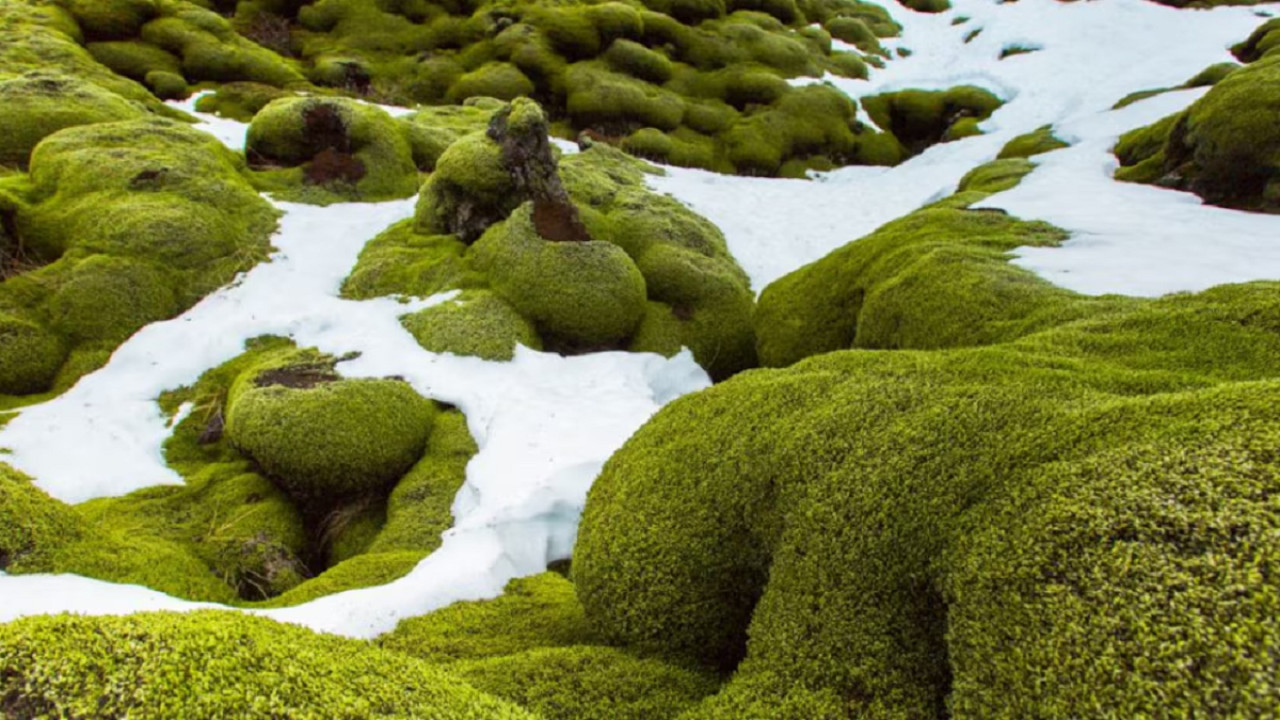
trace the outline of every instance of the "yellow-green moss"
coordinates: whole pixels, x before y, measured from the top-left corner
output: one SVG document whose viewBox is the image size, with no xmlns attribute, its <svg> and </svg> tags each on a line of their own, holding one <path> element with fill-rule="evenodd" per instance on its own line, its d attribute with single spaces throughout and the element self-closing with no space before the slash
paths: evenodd
<svg viewBox="0 0 1280 720">
<path fill-rule="evenodd" d="M 443 663 L 501 657 L 539 648 L 564 647 L 594 643 L 595 637 L 587 625 L 572 584 L 561 575 L 549 572 L 510 581 L 502 595 L 491 600 L 457 603 L 425 615 L 402 620 L 394 631 L 378 638 L 381 647 L 435 663 Z"/>
<path fill-rule="evenodd" d="M 0 140 L 0 163 L 25 167 L 32 151 L 40 140 L 64 128 L 141 117 L 144 113 L 140 106 L 94 84 L 54 72 L 32 71 L 20 76 L 0 80 L 0 125 L 6 129 Z"/>
<path fill-rule="evenodd" d="M 362 251 L 355 267 L 342 285 L 342 295 L 349 298 L 362 299 L 388 295 L 404 295 L 424 298 L 450 289 L 472 286 L 477 282 L 463 260 L 467 246 L 454 235 L 421 235 L 416 232 L 414 220 L 406 220 L 392 226 L 368 243 Z"/>
<path fill-rule="evenodd" d="M 931 145 L 947 139 L 947 133 L 960 121 L 983 121 L 1002 105 L 1001 100 L 986 90 L 972 86 L 962 86 L 943 91 L 906 90 L 865 97 L 861 102 L 872 119 L 880 128 L 893 134 L 910 155 L 919 153 Z"/>
<path fill-rule="evenodd" d="M 258 716 L 414 717 L 441 720 L 460 718 L 522 719 L 534 717 L 515 706 L 480 693 L 462 681 L 430 665 L 362 642 L 314 633 L 303 628 L 239 614 L 205 611 L 186 614 L 156 613 L 97 618 L 66 616 L 26 618 L 0 627 L 0 688 L 9 706 L 34 715 L 73 716 L 126 716 L 140 718 Z"/>
<path fill-rule="evenodd" d="M 448 106 L 423 108 L 400 121 L 406 125 L 406 131 L 415 163 L 419 169 L 429 171 L 435 169 L 437 161 L 447 148 L 463 136 L 486 129 L 493 112 L 492 107 L 474 104 L 454 107 Z"/>
<path fill-rule="evenodd" d="M 21 563 L 29 556 L 49 553 L 64 544 L 74 542 L 83 530 L 83 523 L 72 508 L 50 497 L 32 483 L 31 479 L 0 462 L 0 570 L 6 570 L 15 563 Z"/>
<path fill-rule="evenodd" d="M 477 290 L 465 293 L 458 298 L 435 305 L 402 318 L 402 323 L 424 349 L 434 352 L 445 352 L 461 355 L 472 355 L 491 360 L 511 360 L 516 344 L 541 350 L 541 340 L 533 326 L 505 301 L 488 291 Z"/>
<path fill-rule="evenodd" d="M 215 92 L 202 95 L 197 101 L 195 107 L 196 111 L 216 114 L 226 118 L 246 123 L 251 122 L 254 116 L 272 101 L 289 96 L 289 92 L 267 85 L 249 82 L 234 82 L 221 85 Z"/>
<path fill-rule="evenodd" d="M 1017 137 L 1010 141 L 1003 147 L 998 156 L 1000 160 L 1015 158 L 1027 158 L 1069 146 L 1053 135 L 1053 127 L 1045 126 L 1034 131 Z"/>
</svg>

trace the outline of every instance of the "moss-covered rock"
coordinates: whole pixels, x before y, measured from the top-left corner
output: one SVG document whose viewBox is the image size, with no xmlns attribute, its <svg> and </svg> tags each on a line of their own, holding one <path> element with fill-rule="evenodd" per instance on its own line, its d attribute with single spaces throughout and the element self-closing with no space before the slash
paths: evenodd
<svg viewBox="0 0 1280 720">
<path fill-rule="evenodd" d="M 1123 180 L 1151 183 L 1194 192 L 1210 203 L 1253 210 L 1270 210 L 1280 202 L 1280 186 L 1276 183 L 1280 137 L 1266 120 L 1280 105 L 1280 96 L 1270 90 L 1280 75 L 1280 59 L 1265 58 L 1226 75 L 1204 96 L 1185 111 L 1143 130 L 1127 134 L 1116 149 L 1124 167 L 1116 176 Z"/>
<path fill-rule="evenodd" d="M 470 251 L 470 258 L 475 267 L 486 274 L 494 291 L 532 323 L 549 347 L 583 349 L 616 347 L 636 329 L 644 312 L 646 293 L 645 278 L 625 251 L 616 245 L 601 241 L 575 242 L 553 242 L 540 237 L 534 225 L 532 205 L 526 204 L 516 209 L 508 219 L 491 227 Z"/>
<path fill-rule="evenodd" d="M 728 688 L 688 717 L 851 717 L 863 713 L 911 716 L 1073 717 L 1097 707 L 1123 708 L 1126 715 L 1205 712 L 1247 715 L 1267 712 L 1280 694 L 1267 660 L 1280 644 L 1272 618 L 1280 599 L 1276 581 L 1265 571 L 1276 559 L 1275 458 L 1268 450 L 1278 407 L 1276 377 L 1276 286 L 1256 283 L 1112 309 L 995 347 L 946 352 L 830 353 L 783 371 L 753 372 L 669 405 L 612 457 L 589 495 L 574 561 L 574 580 L 589 621 L 604 638 L 643 651 L 738 669 Z"/>
<path fill-rule="evenodd" d="M 202 611 L 188 614 L 152 613 L 121 617 L 35 617 L 0 626 L 0 691 L 10 707 L 32 715 L 100 715 L 140 717 L 206 717 L 248 714 L 262 716 L 313 716 L 532 719 L 524 710 L 481 693 L 455 677 L 425 663 L 360 642 L 314 633 L 299 627 L 234 613 Z"/>
<path fill-rule="evenodd" d="M 984 120 L 1002 105 L 1002 101 L 988 91 L 974 86 L 962 86 L 943 91 L 904 90 L 863 98 L 863 106 L 876 124 L 882 129 L 892 133 L 909 155 L 917 154 L 933 144 L 955 138 L 947 136 L 958 123 Z"/>
<path fill-rule="evenodd" d="M 415 216 L 415 230 L 426 235 L 455 234 L 468 244 L 478 239 L 488 227 L 508 216 L 524 199 L 516 190 L 514 182 L 503 162 L 501 147 L 484 132 L 476 132 L 458 139 L 439 156 L 435 169 L 422 188 Z"/>
<path fill-rule="evenodd" d="M 313 375 L 308 367 L 285 367 L 251 370 L 235 382 L 228 401 L 226 423 L 228 436 L 235 446 L 259 463 L 268 475 L 280 482 L 289 492 L 304 498 L 331 498 L 382 490 L 399 479 L 421 455 L 429 434 L 434 411 L 432 404 L 417 394 L 406 382 L 395 380 L 340 380 L 326 374 Z"/>
<path fill-rule="evenodd" d="M 287 197 L 315 197 L 300 192 L 305 185 L 342 199 L 379 200 L 412 196 L 418 190 L 419 180 L 411 147 L 399 124 L 382 109 L 346 98 L 318 98 L 298 97 L 273 100 L 255 115 L 247 133 L 246 152 L 254 166 L 264 170 L 272 166 L 285 166 L 290 170 L 268 172 L 259 182 L 264 188 L 281 192 Z"/>
<path fill-rule="evenodd" d="M 1001 150 L 998 156 L 1000 160 L 1015 158 L 1027 158 L 1069 146 L 1053 134 L 1052 126 L 1045 126 L 1026 134 L 1017 137 L 1007 143 Z"/>
<path fill-rule="evenodd" d="M 26 167 L 32 150 L 42 139 L 64 128 L 141 117 L 145 113 L 140 106 L 92 83 L 54 72 L 33 71 L 10 79 L 0 78 L 0 125 L 6 129 L 0 141 L 0 164 Z"/>
<path fill-rule="evenodd" d="M 61 335 L 74 343 L 93 341 L 121 342 L 143 325 L 173 316 L 179 308 L 170 279 L 161 269 L 143 261 L 105 255 L 92 255 L 75 264 L 60 287 L 49 299 L 45 307 L 52 327 Z"/>
<path fill-rule="evenodd" d="M 48 389 L 67 356 L 66 343 L 56 334 L 30 318 L 0 312 L 0 347 L 4 347 L 0 354 L 0 393 L 18 395 L 37 393 Z"/>
</svg>

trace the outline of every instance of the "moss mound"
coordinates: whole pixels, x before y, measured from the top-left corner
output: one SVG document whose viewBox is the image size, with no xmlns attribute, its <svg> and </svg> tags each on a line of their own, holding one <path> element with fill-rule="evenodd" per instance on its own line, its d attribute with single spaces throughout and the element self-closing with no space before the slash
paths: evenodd
<svg viewBox="0 0 1280 720">
<path fill-rule="evenodd" d="M 83 528 L 80 519 L 71 508 L 50 497 L 32 484 L 31 479 L 4 464 L 0 464 L 0 570 L 7 570 L 11 565 L 22 562 L 29 556 L 47 553 L 76 538 Z"/>
<path fill-rule="evenodd" d="M 781 371 L 750 373 L 667 406 L 611 459 L 590 494 L 575 555 L 574 578 L 589 621 L 605 640 L 673 658 L 738 669 L 728 688 L 688 717 L 855 717 L 862 713 L 924 717 L 1073 717 L 1102 706 L 1133 714 L 1264 714 L 1280 694 L 1267 660 L 1280 644 L 1273 619 L 1280 589 L 1263 569 L 1276 558 L 1275 459 L 1267 448 L 1276 423 L 1276 383 L 1248 381 L 1276 376 L 1276 285 L 1257 283 L 1110 310 L 999 346 L 945 352 L 831 353 Z"/>
<path fill-rule="evenodd" d="M 172 121 L 148 118 L 69 127 L 47 137 L 30 157 L 30 175 L 7 178 L 0 202 L 14 241 L 24 252 L 28 269 L 0 284 L 0 327 L 13 341 L 0 346 L 0 394 L 28 394 L 64 388 L 105 360 L 115 346 L 147 323 L 174 316 L 264 257 L 277 214 L 246 181 L 244 161 L 208 135 Z"/>
<path fill-rule="evenodd" d="M 618 348 L 672 354 L 687 346 L 713 377 L 723 378 L 756 363 L 751 321 L 753 298 L 747 277 L 728 252 L 723 236 L 713 225 L 670 198 L 659 197 L 644 187 L 643 176 L 651 167 L 627 158 L 604 143 L 593 143 L 582 152 L 556 161 L 550 154 L 542 166 L 508 160 L 504 152 L 527 158 L 533 145 L 546 142 L 545 122 L 535 104 L 516 104 L 524 109 L 497 112 L 488 131 L 462 136 L 441 153 L 421 195 L 414 222 L 393 226 L 368 245 L 342 288 L 345 296 L 359 298 L 387 295 L 426 296 L 458 288 L 465 291 L 460 304 L 443 303 L 404 320 L 423 346 L 432 351 L 476 354 L 493 359 L 508 359 L 515 342 L 565 353 Z M 574 226 L 556 216 L 569 204 L 578 217 L 586 242 L 549 239 L 542 233 Z M 539 210 L 538 187 L 563 186 L 560 210 Z M 524 122 L 532 129 L 515 145 L 500 128 Z"/>
<path fill-rule="evenodd" d="M 280 98 L 269 103 L 255 115 L 247 131 L 246 152 L 255 168 L 262 170 L 275 166 L 284 166 L 289 170 L 264 172 L 258 181 L 263 188 L 281 193 L 283 197 L 298 197 L 304 186 L 314 191 L 300 196 L 314 199 L 316 190 L 344 199 L 371 201 L 412 196 L 418 190 L 419 180 L 410 145 L 396 120 L 379 108 L 344 98 L 299 98 Z"/>
<path fill-rule="evenodd" d="M 914 155 L 937 143 L 955 139 L 976 133 L 976 123 L 986 119 L 1002 105 L 1002 101 L 986 90 L 972 86 L 962 86 L 944 91 L 905 90 L 863 98 L 864 107 L 872 119 L 881 129 L 890 132 L 901 146 L 904 156 Z"/>
<path fill-rule="evenodd" d="M 300 497 L 338 497 L 382 489 L 398 480 L 415 463 L 425 447 L 434 412 L 432 404 L 414 392 L 408 384 L 397 380 L 340 380 L 332 377 L 312 378 L 304 368 L 288 367 L 247 372 L 233 387 L 227 406 L 227 435 L 234 445 L 261 465 L 267 474 Z"/>
<path fill-rule="evenodd" d="M 1006 144 L 999 154 L 997 159 L 1026 158 L 1063 148 L 1069 145 L 1054 136 L 1052 127 L 1046 126 L 1013 139 Z"/>
<path fill-rule="evenodd" d="M 0 164 L 26 167 L 31 153 L 40 140 L 64 128 L 140 117 L 145 113 L 140 106 L 94 84 L 55 72 L 32 71 L 9 79 L 0 79 L 0 124 L 6 129 L 0 141 Z"/>
<path fill-rule="evenodd" d="M 1115 150 L 1122 165 L 1116 178 L 1194 192 L 1212 204 L 1264 212 L 1274 211 L 1280 201 L 1280 186 L 1276 183 L 1280 137 L 1265 120 L 1274 113 L 1280 98 L 1272 89 L 1280 75 L 1280 59 L 1265 57 L 1251 64 L 1216 77 L 1212 89 L 1185 111 L 1146 128 L 1135 130 L 1122 137 Z"/>
<path fill-rule="evenodd" d="M 28 618 L 0 627 L 0 697 L 20 714 L 129 716 L 142 718 L 183 716 L 204 717 L 249 714 L 260 716 L 314 716 L 458 718 L 532 718 L 527 712 L 475 690 L 465 682 L 420 661 L 372 647 L 366 643 L 313 633 L 301 628 L 237 614 L 204 611 L 189 614 L 151 613 L 119 618 L 92 618 L 65 616 Z"/>
</svg>

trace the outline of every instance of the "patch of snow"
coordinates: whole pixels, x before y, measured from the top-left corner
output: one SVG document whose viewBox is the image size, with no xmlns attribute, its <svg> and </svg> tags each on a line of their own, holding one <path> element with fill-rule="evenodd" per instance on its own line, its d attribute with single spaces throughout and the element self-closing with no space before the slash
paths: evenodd
<svg viewBox="0 0 1280 720">
<path fill-rule="evenodd" d="M 198 112 L 195 108 L 196 103 L 204 96 L 214 94 L 211 92 L 203 92 L 194 94 L 186 100 L 167 102 L 170 106 L 183 111 L 198 119 L 198 123 L 193 126 L 214 136 L 231 150 L 243 151 L 245 146 L 247 125 L 237 121 L 225 119 L 214 114 Z"/>
</svg>

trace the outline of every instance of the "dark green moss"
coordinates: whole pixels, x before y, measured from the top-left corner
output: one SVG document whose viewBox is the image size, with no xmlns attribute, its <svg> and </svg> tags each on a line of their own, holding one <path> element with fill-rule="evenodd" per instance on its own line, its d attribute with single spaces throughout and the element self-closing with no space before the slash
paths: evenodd
<svg viewBox="0 0 1280 720">
<path fill-rule="evenodd" d="M 290 96 L 289 92 L 267 85 L 249 82 L 234 82 L 221 85 L 216 92 L 201 96 L 197 101 L 195 107 L 196 111 L 216 114 L 226 118 L 246 123 L 251 122 L 256 114 L 274 100 Z"/>
<path fill-rule="evenodd" d="M 958 122 L 986 120 L 1003 102 L 988 91 L 972 86 L 962 86 L 943 91 L 906 90 L 867 97 L 863 99 L 864 108 L 879 127 L 893 134 L 910 155 L 919 153 L 931 145 L 948 139 L 947 134 Z"/>
</svg>

